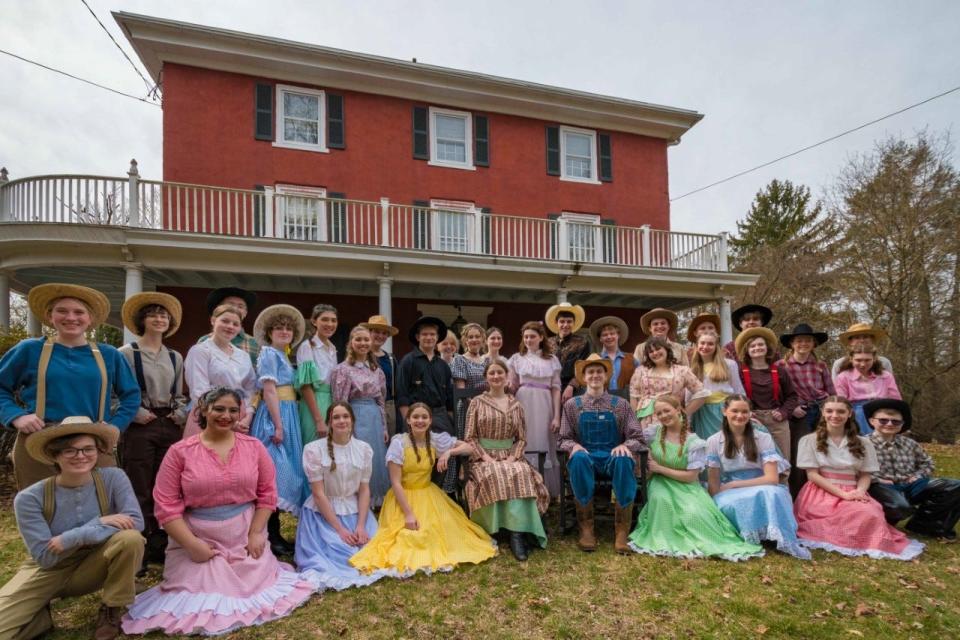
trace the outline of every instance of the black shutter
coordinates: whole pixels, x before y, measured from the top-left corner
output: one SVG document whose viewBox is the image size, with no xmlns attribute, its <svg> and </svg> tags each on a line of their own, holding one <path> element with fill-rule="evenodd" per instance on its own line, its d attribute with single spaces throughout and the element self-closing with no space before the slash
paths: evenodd
<svg viewBox="0 0 960 640">
<path fill-rule="evenodd" d="M 481 242 L 480 249 L 483 254 L 491 254 L 491 215 L 492 209 L 489 207 L 482 207 L 480 210 L 482 214 L 481 219 Z"/>
<path fill-rule="evenodd" d="M 255 139 L 262 140 L 273 141 L 274 137 L 274 127 L 273 106 L 274 102 L 273 93 L 273 85 L 257 83 L 255 87 Z"/>
<path fill-rule="evenodd" d="M 599 180 L 605 182 L 612 182 L 613 178 L 612 171 L 611 140 L 609 134 L 598 134 L 599 160 Z"/>
<path fill-rule="evenodd" d="M 327 105 L 327 148 L 345 149 L 345 134 L 344 105 L 343 96 L 329 93 L 326 95 Z"/>
<path fill-rule="evenodd" d="M 617 264 L 617 245 L 616 241 L 617 237 L 616 221 L 607 219 L 609 220 L 601 220 L 602 254 L 602 262 L 609 264 Z"/>
<path fill-rule="evenodd" d="M 429 148 L 428 109 L 424 107 L 413 106 L 413 158 L 423 160 L 429 160 Z"/>
<path fill-rule="evenodd" d="M 489 137 L 488 120 L 487 116 L 473 115 L 473 122 L 474 144 L 474 165 L 488 167 L 489 165 Z"/>
<path fill-rule="evenodd" d="M 548 126 L 546 129 L 546 148 L 547 174 L 561 176 L 559 127 L 552 127 Z"/>
<path fill-rule="evenodd" d="M 559 243 L 559 224 L 550 225 L 550 254 L 547 258 L 557 260 L 560 258 Z M 547 219 L 554 221 L 558 221 L 560 217 L 560 214 L 548 214 Z"/>
<path fill-rule="evenodd" d="M 331 200 L 346 200 L 346 194 L 337 192 L 328 192 L 327 196 L 328 200 L 329 213 L 328 218 L 328 236 L 329 242 L 344 244 L 348 242 L 347 209 L 345 202 L 335 202 Z"/>
<path fill-rule="evenodd" d="M 413 212 L 413 223 L 412 227 L 413 233 L 412 244 L 412 248 L 419 249 L 429 249 L 430 239 L 430 201 L 417 200 L 413 202 L 414 207 Z"/>
<path fill-rule="evenodd" d="M 262 237 L 265 226 L 264 211 L 265 199 L 263 195 L 265 189 L 264 185 L 256 184 L 253 189 L 259 193 L 253 197 L 253 233 L 254 237 Z"/>
</svg>

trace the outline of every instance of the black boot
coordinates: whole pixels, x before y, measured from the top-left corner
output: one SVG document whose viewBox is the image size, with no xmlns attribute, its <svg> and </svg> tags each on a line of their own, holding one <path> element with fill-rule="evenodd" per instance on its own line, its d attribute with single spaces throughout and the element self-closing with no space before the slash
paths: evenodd
<svg viewBox="0 0 960 640">
<path fill-rule="evenodd" d="M 294 545 L 283 538 L 281 532 L 281 525 L 279 515 L 279 511 L 275 510 L 269 517 L 267 525 L 268 539 L 271 551 L 276 556 L 291 556 L 294 552 Z"/>
<path fill-rule="evenodd" d="M 524 534 L 520 532 L 510 531 L 510 548 L 513 554 L 518 561 L 526 561 L 528 558 L 528 551 Z"/>
</svg>

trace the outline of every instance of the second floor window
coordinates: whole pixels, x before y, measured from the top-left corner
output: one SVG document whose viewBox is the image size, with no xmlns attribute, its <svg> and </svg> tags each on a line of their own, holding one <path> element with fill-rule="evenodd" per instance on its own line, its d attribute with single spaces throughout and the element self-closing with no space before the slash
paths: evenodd
<svg viewBox="0 0 960 640">
<path fill-rule="evenodd" d="M 276 124 L 277 138 L 274 145 L 316 151 L 326 151 L 325 126 L 326 121 L 324 91 L 281 85 L 276 86 L 277 103 Z"/>
<path fill-rule="evenodd" d="M 561 145 L 562 171 L 561 175 L 562 179 L 592 182 L 597 182 L 596 147 L 596 133 L 592 131 L 565 127 L 561 127 Z"/>
<path fill-rule="evenodd" d="M 431 150 L 430 163 L 437 165 L 470 169 L 474 169 L 472 148 L 473 144 L 472 119 L 471 113 L 430 107 L 430 125 L 429 129 Z"/>
</svg>

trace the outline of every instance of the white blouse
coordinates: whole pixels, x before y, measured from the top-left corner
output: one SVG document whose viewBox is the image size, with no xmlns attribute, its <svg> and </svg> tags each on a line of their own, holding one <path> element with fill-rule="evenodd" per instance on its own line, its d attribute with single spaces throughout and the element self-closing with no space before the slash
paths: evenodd
<svg viewBox="0 0 960 640">
<path fill-rule="evenodd" d="M 337 365 L 337 351 L 335 346 L 331 343 L 328 345 L 323 344 L 321 340 L 315 336 L 301 343 L 297 350 L 296 359 L 298 366 L 304 362 L 312 360 L 317 368 L 319 377 L 325 383 L 330 383 L 330 376 L 333 370 Z"/>
<path fill-rule="evenodd" d="M 784 473 L 790 469 L 790 464 L 780 454 L 772 437 L 767 433 L 754 430 L 754 438 L 757 446 L 758 460 L 754 462 L 747 459 L 742 448 L 738 449 L 734 458 L 728 458 L 724 456 L 725 440 L 725 434 L 721 431 L 710 436 L 707 440 L 707 466 L 721 469 L 725 474 L 746 469 L 762 469 L 764 464 L 771 462 L 776 462 L 778 474 Z"/>
<path fill-rule="evenodd" d="M 221 386 L 239 390 L 243 393 L 244 399 L 249 400 L 256 391 L 256 374 L 248 353 L 232 345 L 230 356 L 222 351 L 212 339 L 194 345 L 190 349 L 184 361 L 184 374 L 186 382 L 189 387 L 192 401 L 196 403 L 203 394 L 213 388 Z"/>
<path fill-rule="evenodd" d="M 741 380 L 739 367 L 735 361 L 728 358 L 724 358 L 728 373 L 728 380 L 720 382 L 715 382 L 705 372 L 702 377 L 703 389 L 709 392 L 721 392 L 729 395 L 736 394 L 746 394 Z M 687 403 L 691 399 L 688 391 Z"/>
<path fill-rule="evenodd" d="M 863 472 L 870 473 L 875 473 L 879 471 L 879 466 L 874 445 L 867 437 L 857 436 L 863 445 L 864 458 L 857 458 L 850 453 L 846 436 L 842 439 L 839 445 L 835 444 L 831 438 L 827 437 L 827 450 L 826 454 L 819 452 L 816 447 L 816 432 L 800 438 L 796 460 L 796 467 L 804 469 L 818 469 L 829 472 L 846 474 Z"/>
<path fill-rule="evenodd" d="M 337 468 L 331 473 L 331 460 L 329 455 L 327 437 L 314 441 L 305 446 L 303 452 L 303 467 L 307 480 L 311 483 L 320 481 L 324 482 L 324 492 L 338 516 L 350 515 L 358 513 L 358 494 L 361 483 L 369 483 L 372 473 L 372 464 L 373 452 L 370 445 L 354 437 L 345 445 L 334 443 L 333 450 Z M 311 494 L 304 506 L 315 511 L 319 511 Z"/>
</svg>

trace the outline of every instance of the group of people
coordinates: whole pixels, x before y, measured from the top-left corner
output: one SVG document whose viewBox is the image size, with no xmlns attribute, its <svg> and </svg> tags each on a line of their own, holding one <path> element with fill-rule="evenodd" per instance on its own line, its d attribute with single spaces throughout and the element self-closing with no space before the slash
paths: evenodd
<svg viewBox="0 0 960 640">
<path fill-rule="evenodd" d="M 841 335 L 849 354 L 829 370 L 814 352 L 828 337 L 804 324 L 778 337 L 768 327 L 771 310 L 750 304 L 732 314 L 740 333 L 731 344 L 719 344 L 720 317 L 702 313 L 689 324 L 687 347 L 677 342 L 677 315 L 655 308 L 640 319 L 645 340 L 627 355 L 628 325 L 612 315 L 597 319 L 584 331 L 585 309 L 565 302 L 549 308 L 543 320 L 524 323 L 518 352 L 506 358 L 501 330 L 468 323 L 457 338 L 438 317 L 420 317 L 406 332 L 413 349 L 399 360 L 383 348 L 400 330 L 380 315 L 352 328 L 342 362 L 331 339 L 339 326 L 336 308 L 319 303 L 307 319 L 293 306 L 278 303 L 259 312 L 250 335 L 243 326 L 256 294 L 237 288 L 217 289 L 206 298 L 211 329 L 183 357 L 163 343 L 182 325 L 182 304 L 170 294 L 151 292 L 130 296 L 120 312 L 124 324 L 138 339 L 117 349 L 87 340 L 87 332 L 108 318 L 110 304 L 102 293 L 79 285 L 47 284 L 31 289 L 27 303 L 51 332 L 19 343 L 0 359 L 0 424 L 15 430 L 16 521 L 31 558 L 0 591 L 0 638 L 33 638 L 51 628 L 50 600 L 103 589 L 96 638 L 160 630 L 170 634 L 218 633 L 283 617 L 319 590 L 366 586 L 383 578 L 442 571 L 492 558 L 504 542 L 520 562 L 548 543 L 542 517 L 568 481 L 576 509 L 579 549 L 597 550 L 593 508 L 599 479 L 610 482 L 616 552 L 741 560 L 763 555 L 765 542 L 797 558 L 810 558 L 810 548 L 905 560 L 920 555 L 924 546 L 892 526 L 906 518 L 909 532 L 951 538 L 960 513 L 960 481 L 933 477 L 933 462 L 916 442 L 900 433 L 911 428 L 910 408 L 900 397 L 888 361 L 876 352 L 883 332 L 860 324 Z M 163 564 L 163 581 L 137 596 L 134 580 L 151 563 Z M 297 517 L 295 541 L 282 537 L 280 510 Z M 647 501 L 633 522 L 641 472 L 648 477 Z"/>
</svg>

